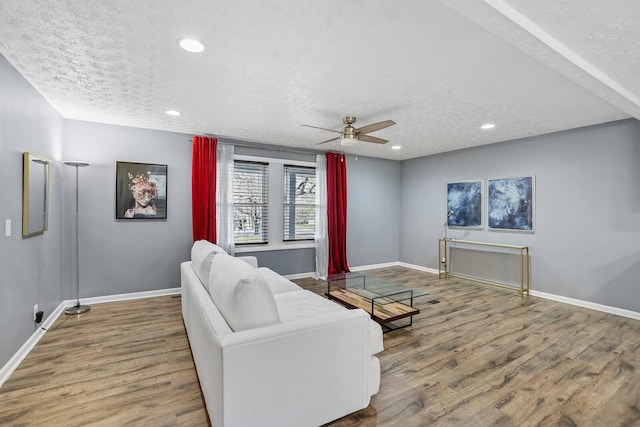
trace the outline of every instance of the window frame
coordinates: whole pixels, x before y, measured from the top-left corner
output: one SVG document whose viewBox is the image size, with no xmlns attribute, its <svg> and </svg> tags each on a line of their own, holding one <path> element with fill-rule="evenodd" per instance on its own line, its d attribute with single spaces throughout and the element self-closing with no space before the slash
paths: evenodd
<svg viewBox="0 0 640 427">
<path fill-rule="evenodd" d="M 286 182 L 287 178 L 287 167 L 301 169 L 307 169 L 313 172 L 314 179 L 315 181 L 316 169 L 314 165 L 314 167 L 295 165 L 285 163 L 283 166 L 283 204 L 282 217 L 283 227 L 282 238 L 284 242 L 292 242 L 311 241 L 315 240 L 315 222 L 314 225 L 314 232 L 311 237 L 303 238 L 296 238 L 296 226 L 295 219 L 296 207 L 313 206 L 314 210 L 314 221 L 315 219 L 315 213 L 317 208 L 317 204 L 314 196 L 314 203 L 312 204 L 295 203 L 295 194 L 294 197 L 294 203 L 287 203 L 287 197 L 286 192 L 288 187 Z M 294 238 L 287 238 L 287 229 L 285 226 L 286 222 L 291 226 L 290 217 L 288 222 L 286 216 L 291 217 L 291 212 L 287 212 L 286 206 L 293 209 L 294 220 L 293 227 L 293 232 Z"/>
<path fill-rule="evenodd" d="M 307 167 L 316 168 L 316 161 L 292 160 L 273 157 L 257 156 L 241 154 L 234 154 L 234 161 L 248 161 L 269 164 L 269 197 L 268 215 L 269 219 L 268 230 L 268 244 L 235 244 L 235 253 L 247 253 L 267 251 L 285 250 L 315 248 L 315 242 L 311 240 L 283 241 L 283 207 L 284 197 L 283 193 L 284 165 L 300 166 Z"/>
</svg>

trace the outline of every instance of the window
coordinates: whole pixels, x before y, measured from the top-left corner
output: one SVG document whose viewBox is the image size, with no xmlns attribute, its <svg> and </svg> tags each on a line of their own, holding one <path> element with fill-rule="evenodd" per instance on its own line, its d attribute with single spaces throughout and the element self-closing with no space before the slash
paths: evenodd
<svg viewBox="0 0 640 427">
<path fill-rule="evenodd" d="M 288 159 L 235 153 L 232 177 L 233 207 L 233 230 L 236 253 L 247 253 L 265 251 L 310 248 L 314 248 L 316 197 L 315 162 L 297 159 Z"/>
<path fill-rule="evenodd" d="M 298 166 L 284 165 L 283 179 L 284 183 L 283 226 L 283 241 L 306 240 L 313 240 L 315 232 L 315 223 L 316 201 L 315 197 L 316 189 L 316 183 L 315 168 Z"/>
<path fill-rule="evenodd" d="M 234 164 L 233 183 L 233 205 L 234 239 L 236 245 L 247 244 L 268 244 L 268 163 L 262 163 L 236 160 Z"/>
</svg>

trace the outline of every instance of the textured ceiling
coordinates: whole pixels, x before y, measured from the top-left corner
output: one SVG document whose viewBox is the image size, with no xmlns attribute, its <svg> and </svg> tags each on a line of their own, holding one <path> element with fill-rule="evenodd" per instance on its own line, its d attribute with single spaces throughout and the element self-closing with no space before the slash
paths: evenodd
<svg viewBox="0 0 640 427">
<path fill-rule="evenodd" d="M 640 118 L 640 7 L 636 1 L 554 0 L 456 0 L 442 1 L 330 0 L 319 2 L 224 0 L 134 0 L 3 0 L 0 4 L 0 51 L 65 118 L 197 134 L 205 133 L 235 140 L 313 149 L 340 150 L 339 142 L 317 145 L 335 134 L 299 125 L 306 124 L 339 130 L 345 115 L 357 116 L 356 127 L 392 118 L 398 125 L 372 133 L 391 142 L 385 145 L 362 143 L 344 152 L 399 160 L 632 117 Z M 202 54 L 185 53 L 176 42 L 183 37 L 196 37 L 207 47 Z M 482 132 L 480 124 L 493 121 L 495 129 Z M 165 115 L 168 108 L 183 112 L 179 118 Z M 396 143 L 402 150 L 390 150 Z"/>
</svg>

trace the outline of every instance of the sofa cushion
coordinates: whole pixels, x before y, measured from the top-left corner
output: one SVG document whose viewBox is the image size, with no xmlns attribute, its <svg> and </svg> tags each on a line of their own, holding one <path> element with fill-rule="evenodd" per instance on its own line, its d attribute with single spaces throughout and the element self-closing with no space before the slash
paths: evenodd
<svg viewBox="0 0 640 427">
<path fill-rule="evenodd" d="M 227 253 L 222 248 L 206 240 L 198 240 L 192 245 L 191 254 L 192 267 L 194 271 L 207 291 L 209 292 L 209 279 L 211 264 L 214 255 L 218 253 Z"/>
<path fill-rule="evenodd" d="M 268 268 L 264 267 L 260 267 L 258 270 L 265 278 L 268 285 L 271 290 L 272 294 L 278 294 L 284 292 L 297 291 L 302 289 L 301 287 L 291 281 L 276 273 Z"/>
<path fill-rule="evenodd" d="M 298 290 L 300 291 L 285 292 L 274 295 L 281 321 L 284 323 L 312 317 L 324 315 L 331 312 L 346 310 L 346 308 L 330 300 L 324 298 L 319 295 L 307 290 Z M 371 319 L 369 322 L 369 347 L 371 356 L 384 350 L 382 329 L 380 325 Z"/>
<path fill-rule="evenodd" d="M 324 298 L 310 291 L 301 289 L 296 291 L 285 292 L 274 295 L 274 297 L 279 313 L 281 321 L 285 323 L 307 318 L 325 315 L 332 312 L 342 311 L 346 310 L 346 308 L 334 302 Z"/>
<path fill-rule="evenodd" d="M 280 320 L 274 298 L 263 276 L 253 267 L 247 263 L 226 254 L 220 253 L 213 257 L 209 281 L 211 298 L 233 331 L 239 331 L 277 324 Z"/>
</svg>

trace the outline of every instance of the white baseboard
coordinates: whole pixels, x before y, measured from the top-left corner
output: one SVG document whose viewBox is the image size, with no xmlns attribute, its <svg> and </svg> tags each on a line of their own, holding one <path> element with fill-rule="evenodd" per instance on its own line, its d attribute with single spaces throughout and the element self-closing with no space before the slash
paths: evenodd
<svg viewBox="0 0 640 427">
<path fill-rule="evenodd" d="M 11 358 L 0 370 L 0 388 L 19 365 L 28 355 L 44 335 L 46 331 L 38 327 L 30 337 Z M 47 318 L 42 325 L 43 328 L 48 329 L 52 326 L 55 321 L 63 311 L 65 306 L 64 303 L 60 303 Z"/>
<path fill-rule="evenodd" d="M 44 335 L 47 332 L 39 327 L 1 369 L 0 367 L 0 388 L 20 364 L 29 354 Z M 81 303 L 90 305 L 103 303 L 154 297 L 180 294 L 181 288 L 170 288 L 168 289 L 133 293 L 81 299 Z M 60 303 L 42 325 L 45 329 L 49 329 L 63 312 L 66 307 L 75 305 L 76 300 L 65 300 Z"/>
<path fill-rule="evenodd" d="M 355 272 L 373 269 L 385 268 L 394 267 L 399 265 L 399 262 L 395 261 L 397 262 L 391 262 L 375 264 L 350 267 L 350 270 Z"/>
<path fill-rule="evenodd" d="M 81 303 L 90 305 L 93 304 L 97 304 L 129 300 L 133 300 L 147 298 L 180 294 L 181 292 L 181 288 L 169 288 L 159 290 L 139 292 L 133 293 L 119 294 L 100 297 L 85 298 L 81 299 Z M 68 300 L 64 302 L 69 305 L 74 305 L 76 301 L 74 300 Z"/>
<path fill-rule="evenodd" d="M 389 262 L 387 263 L 374 264 L 351 267 L 349 269 L 353 272 L 368 270 L 373 269 L 393 267 L 401 264 L 397 262 Z M 316 272 L 310 272 L 306 273 L 301 273 L 286 275 L 283 276 L 290 280 L 300 279 L 305 278 L 309 278 L 309 277 L 313 278 L 317 280 Z"/>
<path fill-rule="evenodd" d="M 421 271 L 434 274 L 438 274 L 438 270 L 431 268 L 413 264 L 397 261 L 391 262 L 385 263 L 368 265 L 353 267 L 350 269 L 353 271 L 360 271 L 372 269 L 385 268 L 394 267 L 399 266 Z"/>
<path fill-rule="evenodd" d="M 316 273 L 314 272 L 310 272 L 306 273 L 299 273 L 287 275 L 284 275 L 285 278 L 291 280 L 307 278 L 316 278 Z"/>
<path fill-rule="evenodd" d="M 434 274 L 438 274 L 438 270 L 422 266 L 395 261 L 396 262 L 391 262 L 375 264 L 356 266 L 349 267 L 352 272 L 364 271 L 367 270 L 385 268 L 400 266 L 422 271 Z M 296 279 L 307 278 L 311 277 L 317 279 L 317 276 L 315 272 L 311 272 L 307 273 L 300 273 L 296 274 L 286 275 L 284 277 L 291 280 Z"/>
<path fill-rule="evenodd" d="M 633 311 L 586 301 L 538 291 L 531 289 L 530 295 L 559 302 L 590 309 L 633 319 L 640 320 L 640 313 Z"/>
<path fill-rule="evenodd" d="M 417 270 L 434 274 L 439 274 L 439 270 L 431 268 L 412 264 L 402 262 L 398 262 L 398 265 L 404 267 L 413 269 Z"/>
<path fill-rule="evenodd" d="M 613 307 L 591 302 L 538 291 L 531 289 L 529 295 L 555 301 L 585 308 L 603 312 L 633 319 L 640 320 L 640 313 L 634 311 Z M 400 262 L 397 265 L 435 274 L 438 274 L 438 270 L 436 269 Z"/>
</svg>

